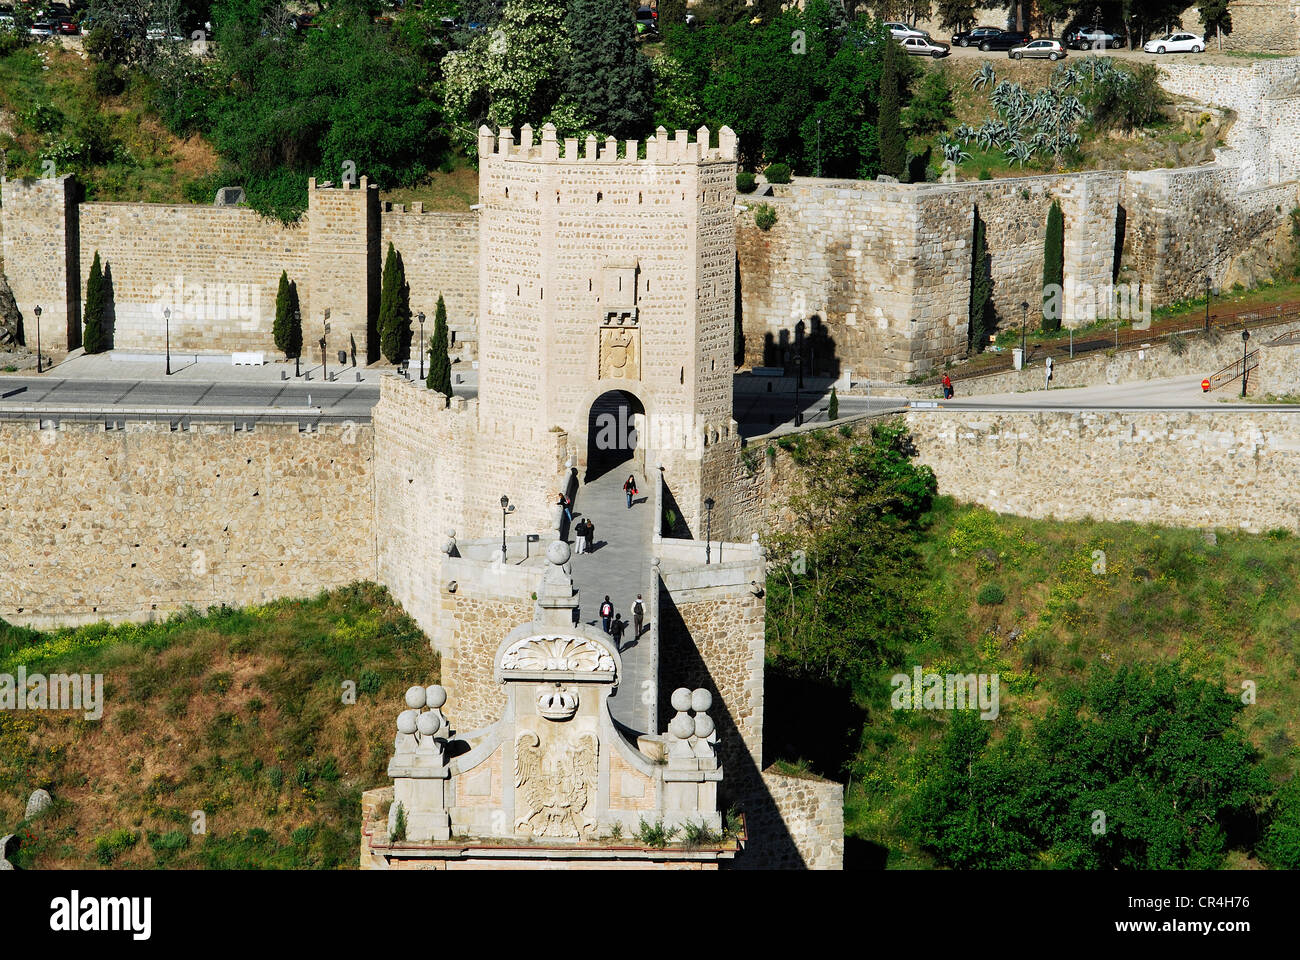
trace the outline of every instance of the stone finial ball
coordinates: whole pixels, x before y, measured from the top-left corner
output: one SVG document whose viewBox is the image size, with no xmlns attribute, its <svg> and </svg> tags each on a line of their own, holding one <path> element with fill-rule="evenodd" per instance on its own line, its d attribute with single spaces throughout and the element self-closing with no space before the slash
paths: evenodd
<svg viewBox="0 0 1300 960">
<path fill-rule="evenodd" d="M 437 733 L 441 726 L 441 722 L 438 714 L 431 712 L 426 712 L 419 715 L 417 719 L 417 727 L 421 735 L 426 736 L 432 736 Z"/>
<path fill-rule="evenodd" d="M 680 713 L 670 721 L 669 728 L 669 733 L 680 739 L 688 739 L 694 732 L 695 728 L 694 723 L 691 717 L 684 713 Z"/>
<path fill-rule="evenodd" d="M 712 734 L 715 728 L 714 721 L 707 714 L 699 713 L 694 718 L 694 733 L 697 737 L 706 738 Z"/>
<path fill-rule="evenodd" d="M 701 712 L 709 710 L 712 706 L 713 700 L 711 693 L 707 690 L 703 688 L 698 688 L 690 693 L 691 709 L 697 712 Z"/>
<path fill-rule="evenodd" d="M 447 694 L 444 688 L 439 685 L 430 685 L 426 691 L 426 705 L 433 709 L 439 709 L 447 703 Z"/>
<path fill-rule="evenodd" d="M 571 548 L 566 542 L 559 540 L 555 540 L 550 543 L 546 550 L 547 559 L 554 565 L 561 566 L 568 562 L 571 556 Z"/>
<path fill-rule="evenodd" d="M 417 710 L 425 705 L 426 701 L 426 692 L 424 687 L 420 686 L 413 686 L 405 692 L 405 702 L 408 707 Z"/>
<path fill-rule="evenodd" d="M 692 694 L 690 690 L 686 688 L 679 688 L 674 690 L 671 696 L 670 702 L 673 709 L 679 712 L 683 712 L 691 709 L 692 699 Z"/>
<path fill-rule="evenodd" d="M 401 712 L 397 719 L 397 728 L 400 734 L 413 734 L 418 730 L 417 721 L 419 714 L 417 710 L 413 709 Z"/>
</svg>

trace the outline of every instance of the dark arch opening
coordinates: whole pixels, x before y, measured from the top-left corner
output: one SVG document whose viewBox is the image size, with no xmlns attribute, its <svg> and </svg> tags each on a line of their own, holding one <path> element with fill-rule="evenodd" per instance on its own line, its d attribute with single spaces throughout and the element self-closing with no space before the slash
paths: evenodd
<svg viewBox="0 0 1300 960">
<path fill-rule="evenodd" d="M 588 423 L 587 463 L 584 482 L 589 482 L 616 468 L 629 464 L 639 473 L 644 473 L 644 449 L 636 427 L 638 415 L 645 415 L 644 406 L 636 396 L 624 390 L 610 390 L 599 396 L 593 403 L 589 412 Z"/>
</svg>

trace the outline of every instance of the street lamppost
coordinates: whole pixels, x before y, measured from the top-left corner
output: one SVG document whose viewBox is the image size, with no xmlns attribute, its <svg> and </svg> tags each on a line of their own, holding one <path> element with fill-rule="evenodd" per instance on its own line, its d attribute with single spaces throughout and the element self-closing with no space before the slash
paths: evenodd
<svg viewBox="0 0 1300 960">
<path fill-rule="evenodd" d="M 1027 301 L 1022 301 L 1022 326 L 1021 351 L 1022 365 L 1026 358 L 1025 354 L 1026 342 L 1027 313 L 1029 305 Z"/>
<path fill-rule="evenodd" d="M 299 344 L 295 354 L 295 378 L 301 377 L 300 366 L 301 344 L 301 310 L 296 308 L 294 318 L 298 332 Z"/>
<path fill-rule="evenodd" d="M 323 330 L 323 335 L 319 342 L 322 352 L 323 378 L 327 383 L 329 379 L 327 363 L 327 337 L 330 330 L 329 317 L 330 319 L 330 308 L 324 309 Z"/>
<path fill-rule="evenodd" d="M 801 355 L 797 352 L 793 354 L 792 359 L 797 371 L 796 378 L 795 391 L 794 421 L 796 426 L 801 426 L 802 419 L 799 393 L 802 386 L 801 365 Z"/>
<path fill-rule="evenodd" d="M 704 502 L 706 509 L 706 565 L 711 562 L 711 512 L 715 504 L 714 498 L 706 498 Z"/>
<path fill-rule="evenodd" d="M 1204 278 L 1206 293 L 1206 305 L 1204 325 L 1205 333 L 1208 334 L 1210 327 L 1210 312 L 1211 290 L 1211 277 L 1207 274 Z"/>
<path fill-rule="evenodd" d="M 43 373 L 43 365 L 40 340 L 40 317 L 43 309 L 37 304 L 34 308 L 34 313 L 36 320 L 37 348 L 38 360 L 38 373 Z"/>
<path fill-rule="evenodd" d="M 418 321 L 420 325 L 420 378 L 422 381 L 425 379 L 424 368 L 423 328 L 426 317 L 422 311 L 418 313 Z"/>
<path fill-rule="evenodd" d="M 506 539 L 506 518 L 508 514 L 514 511 L 514 506 L 510 504 L 507 495 L 502 495 L 500 499 L 500 503 L 502 510 L 502 560 L 504 564 L 506 557 L 507 550 Z"/>
<path fill-rule="evenodd" d="M 1242 332 L 1243 352 L 1243 363 L 1242 380 L 1241 397 L 1245 399 L 1247 388 L 1247 347 L 1250 336 L 1250 331 L 1244 328 Z"/>
<path fill-rule="evenodd" d="M 169 307 L 165 307 L 164 311 L 165 325 L 165 354 L 166 358 L 165 365 L 165 375 L 171 376 L 170 361 L 170 340 L 169 329 L 171 312 Z"/>
</svg>

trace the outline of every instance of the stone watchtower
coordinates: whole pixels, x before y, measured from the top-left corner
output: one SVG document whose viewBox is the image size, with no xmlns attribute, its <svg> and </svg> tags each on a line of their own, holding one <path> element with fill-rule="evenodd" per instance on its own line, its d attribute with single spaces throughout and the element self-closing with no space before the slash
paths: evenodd
<svg viewBox="0 0 1300 960">
<path fill-rule="evenodd" d="M 547 124 L 536 142 L 531 126 L 523 126 L 518 144 L 510 132 L 480 128 L 480 423 L 502 437 L 526 428 L 536 435 L 558 427 L 569 435 L 573 460 L 580 471 L 593 469 L 596 460 L 631 459 L 643 470 L 660 466 L 688 522 L 699 514 L 702 438 L 728 430 L 731 419 L 734 321 L 736 136 L 722 127 L 713 146 L 709 129 L 700 127 L 693 142 L 682 129 L 671 138 L 662 127 L 647 141 L 557 140 L 554 125 Z"/>
</svg>

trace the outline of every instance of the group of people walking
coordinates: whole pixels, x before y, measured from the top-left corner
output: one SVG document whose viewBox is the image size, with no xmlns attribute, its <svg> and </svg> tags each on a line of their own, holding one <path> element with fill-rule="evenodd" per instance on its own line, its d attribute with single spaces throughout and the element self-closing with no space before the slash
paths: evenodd
<svg viewBox="0 0 1300 960">
<path fill-rule="evenodd" d="M 599 610 L 600 617 L 603 630 L 613 638 L 616 649 L 621 651 L 623 647 L 623 634 L 628 624 L 617 615 L 608 593 L 604 598 Z M 641 594 L 638 594 L 631 608 L 633 633 L 633 640 L 637 639 L 642 635 L 644 628 L 645 605 Z"/>
<path fill-rule="evenodd" d="M 563 516 L 574 536 L 575 554 L 592 553 L 595 548 L 595 524 L 588 516 L 582 515 L 574 522 L 573 500 L 563 490 L 557 494 L 557 503 L 562 509 Z M 605 595 L 598 612 L 603 630 L 614 639 L 616 649 L 622 650 L 623 635 L 629 623 L 618 616 L 609 595 Z M 633 629 L 633 639 L 641 637 L 644 627 L 645 602 L 639 593 L 631 607 L 631 625 Z M 621 487 L 626 500 L 627 509 L 631 509 L 639 492 L 635 476 L 630 474 Z"/>
</svg>

